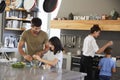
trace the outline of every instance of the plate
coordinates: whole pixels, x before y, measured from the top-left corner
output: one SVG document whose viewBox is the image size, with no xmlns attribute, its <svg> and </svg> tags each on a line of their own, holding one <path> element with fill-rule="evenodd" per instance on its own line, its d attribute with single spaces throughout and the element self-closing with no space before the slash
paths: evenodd
<svg viewBox="0 0 120 80">
<path fill-rule="evenodd" d="M 33 7 L 35 4 L 35 0 L 24 0 L 24 7 L 26 10 L 30 10 L 32 7 L 33 9 Z"/>
<path fill-rule="evenodd" d="M 22 7 L 23 1 L 24 0 L 16 0 L 15 3 L 15 7 L 18 8 Z"/>
</svg>

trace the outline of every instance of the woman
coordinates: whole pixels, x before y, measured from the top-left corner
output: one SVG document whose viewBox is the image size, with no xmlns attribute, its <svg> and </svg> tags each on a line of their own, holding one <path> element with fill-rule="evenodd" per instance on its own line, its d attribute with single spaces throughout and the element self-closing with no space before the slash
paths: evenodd
<svg viewBox="0 0 120 80">
<path fill-rule="evenodd" d="M 93 76 L 92 71 L 93 71 L 92 66 L 93 61 L 92 60 L 95 55 L 95 54 L 99 54 L 103 52 L 105 48 L 109 47 L 109 46 L 113 45 L 113 42 L 111 41 L 108 42 L 100 48 L 99 48 L 97 43 L 96 42 L 96 38 L 98 38 L 99 37 L 101 32 L 101 27 L 100 29 L 99 25 L 96 24 L 92 26 L 90 30 L 90 34 L 89 35 L 85 37 L 83 44 L 83 48 L 82 51 L 83 51 L 80 64 L 80 72 L 82 72 L 87 73 L 87 77 L 86 75 L 85 80 L 93 80 Z"/>
<path fill-rule="evenodd" d="M 41 58 L 37 55 L 33 55 L 33 58 L 38 60 L 46 64 L 51 66 L 52 67 L 59 68 L 57 69 L 62 69 L 62 65 L 63 55 L 63 49 L 60 39 L 57 37 L 53 37 L 49 39 L 49 43 L 50 51 L 47 51 L 49 52 L 45 54 L 46 58 L 47 59 L 43 59 Z"/>
</svg>

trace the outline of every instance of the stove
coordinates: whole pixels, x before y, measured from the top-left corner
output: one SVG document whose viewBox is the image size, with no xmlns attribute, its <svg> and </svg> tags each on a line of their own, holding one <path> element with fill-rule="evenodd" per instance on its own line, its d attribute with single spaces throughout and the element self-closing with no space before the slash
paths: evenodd
<svg viewBox="0 0 120 80">
<path fill-rule="evenodd" d="M 99 71 L 101 70 L 98 69 L 98 65 L 101 58 L 103 58 L 103 56 L 96 56 L 98 55 L 94 56 L 93 60 L 93 64 L 92 69 L 93 67 L 93 73 L 92 71 L 93 78 L 94 80 L 98 80 L 99 78 Z"/>
<path fill-rule="evenodd" d="M 92 65 L 93 69 L 93 73 L 92 71 L 93 79 L 98 79 L 99 77 L 99 72 L 98 65 L 101 58 L 103 58 L 103 56 L 97 55 L 96 54 L 93 58 L 93 67 Z M 71 70 L 76 71 L 80 71 L 80 63 L 81 55 L 73 55 L 71 58 Z"/>
<path fill-rule="evenodd" d="M 80 63 L 81 55 L 73 55 L 71 58 L 71 70 L 78 71 L 80 71 Z"/>
</svg>

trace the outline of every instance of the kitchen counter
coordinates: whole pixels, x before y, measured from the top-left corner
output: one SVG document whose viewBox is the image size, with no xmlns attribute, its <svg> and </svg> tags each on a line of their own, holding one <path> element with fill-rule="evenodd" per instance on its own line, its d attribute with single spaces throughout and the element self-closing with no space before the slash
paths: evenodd
<svg viewBox="0 0 120 80">
<path fill-rule="evenodd" d="M 18 48 L 0 48 L 0 52 L 18 52 Z"/>
<path fill-rule="evenodd" d="M 61 72 L 61 69 L 58 73 L 58 71 L 44 70 L 41 68 L 32 68 L 28 67 L 22 68 L 13 68 L 9 65 L 4 65 L 6 64 L 2 65 L 0 63 L 0 80 L 84 80 L 84 78 L 86 75 L 86 73 L 74 72 L 76 71 L 62 70 Z"/>
</svg>

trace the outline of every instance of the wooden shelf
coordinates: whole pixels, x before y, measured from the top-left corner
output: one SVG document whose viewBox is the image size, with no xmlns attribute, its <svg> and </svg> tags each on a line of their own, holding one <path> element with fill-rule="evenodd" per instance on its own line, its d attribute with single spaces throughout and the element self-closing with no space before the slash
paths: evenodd
<svg viewBox="0 0 120 80">
<path fill-rule="evenodd" d="M 23 11 L 27 11 L 23 8 L 17 8 L 13 9 L 7 6 L 6 10 L 5 8 L 6 11 L 14 10 Z"/>
<path fill-rule="evenodd" d="M 7 28 L 6 26 L 5 30 L 13 30 L 20 31 L 24 31 L 26 29 L 22 28 Z"/>
<path fill-rule="evenodd" d="M 16 9 L 11 9 L 14 10 L 25 11 L 27 11 L 23 8 L 14 8 Z"/>
<path fill-rule="evenodd" d="M 23 18 L 11 17 L 6 17 L 6 19 L 11 20 L 16 20 L 27 21 L 31 21 L 31 19 Z"/>
<path fill-rule="evenodd" d="M 120 31 L 120 20 L 52 20 L 50 23 L 50 27 L 52 28 L 61 29 L 65 29 L 80 30 L 90 30 L 90 28 L 91 28 L 93 24 L 99 24 L 99 25 L 103 31 Z"/>
</svg>

